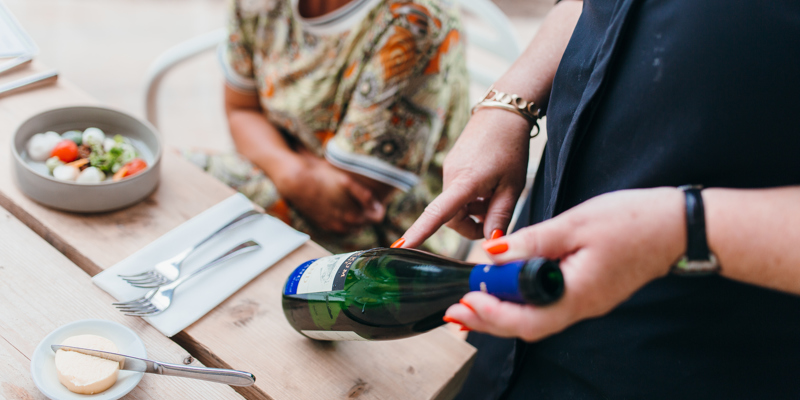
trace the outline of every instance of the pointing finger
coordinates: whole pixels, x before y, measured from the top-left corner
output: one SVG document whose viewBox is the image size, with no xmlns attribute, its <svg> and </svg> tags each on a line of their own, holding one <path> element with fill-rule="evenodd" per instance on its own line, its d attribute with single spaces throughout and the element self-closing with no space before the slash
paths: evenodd
<svg viewBox="0 0 800 400">
<path fill-rule="evenodd" d="M 454 217 L 464 206 L 477 197 L 474 192 L 476 188 L 474 184 L 466 180 L 458 182 L 454 182 L 449 188 L 444 191 L 427 206 L 424 211 L 411 227 L 407 230 L 403 237 L 406 241 L 403 247 L 415 247 L 420 245 L 443 225 Z"/>
</svg>

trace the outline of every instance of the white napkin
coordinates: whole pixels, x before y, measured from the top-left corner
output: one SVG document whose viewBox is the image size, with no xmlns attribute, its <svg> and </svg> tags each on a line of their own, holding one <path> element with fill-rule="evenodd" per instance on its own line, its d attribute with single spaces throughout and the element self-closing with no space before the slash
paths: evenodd
<svg viewBox="0 0 800 400">
<path fill-rule="evenodd" d="M 22 27 L 7 7 L 3 4 L 2 0 L 0 0 L 0 57 L 14 57 L 24 55 L 37 55 L 39 50 L 35 43 L 28 34 Z"/>
<path fill-rule="evenodd" d="M 261 245 L 260 249 L 234 257 L 194 277 L 177 288 L 170 308 L 162 314 L 144 319 L 166 336 L 171 337 L 196 321 L 251 280 L 308 240 L 308 236 L 295 230 L 269 215 L 264 215 L 222 233 L 202 246 L 186 259 L 181 268 L 181 276 L 188 274 L 243 242 L 252 239 Z M 132 255 L 93 277 L 92 281 L 119 301 L 127 301 L 138 298 L 147 293 L 147 289 L 134 288 L 116 275 L 120 274 L 134 274 L 152 269 L 156 263 L 172 257 L 187 248 L 194 245 L 245 211 L 253 209 L 252 203 L 242 194 L 236 194 L 180 225 Z"/>
</svg>

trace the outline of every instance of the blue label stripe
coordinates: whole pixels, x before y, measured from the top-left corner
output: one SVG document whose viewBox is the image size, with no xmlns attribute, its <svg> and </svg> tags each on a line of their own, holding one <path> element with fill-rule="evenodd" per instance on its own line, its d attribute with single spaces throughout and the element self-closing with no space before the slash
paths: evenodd
<svg viewBox="0 0 800 400">
<path fill-rule="evenodd" d="M 284 295 L 293 295 L 297 293 L 297 289 L 300 281 L 304 273 L 312 263 L 318 259 L 312 259 L 302 264 L 295 269 L 292 273 L 287 280 L 286 285 L 284 291 Z"/>
</svg>

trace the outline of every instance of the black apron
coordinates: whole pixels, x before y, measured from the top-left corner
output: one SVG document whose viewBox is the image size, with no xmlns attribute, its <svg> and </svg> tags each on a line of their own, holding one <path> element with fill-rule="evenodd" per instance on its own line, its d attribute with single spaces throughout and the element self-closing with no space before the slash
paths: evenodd
<svg viewBox="0 0 800 400">
<path fill-rule="evenodd" d="M 548 112 L 548 141 L 522 221 L 532 225 L 603 193 L 622 189 L 701 184 L 707 187 L 760 188 L 800 184 L 800 0 L 585 0 L 583 12 L 556 74 Z M 800 298 L 718 277 L 686 278 L 669 276 L 650 283 L 607 316 L 578 323 L 563 332 L 533 344 L 471 333 L 469 339 L 479 350 L 475 364 L 458 399 L 754 399 L 800 399 Z"/>
</svg>

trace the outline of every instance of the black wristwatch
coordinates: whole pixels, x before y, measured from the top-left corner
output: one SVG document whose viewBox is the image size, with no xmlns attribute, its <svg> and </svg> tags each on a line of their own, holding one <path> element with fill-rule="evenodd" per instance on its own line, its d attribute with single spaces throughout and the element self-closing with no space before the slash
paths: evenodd
<svg viewBox="0 0 800 400">
<path fill-rule="evenodd" d="M 714 274 L 719 272 L 720 266 L 715 256 L 709 249 L 706 234 L 705 219 L 703 202 L 701 192 L 703 186 L 695 185 L 686 185 L 678 188 L 684 191 L 686 203 L 687 246 L 686 253 L 672 268 L 671 272 L 678 275 L 695 276 Z"/>
</svg>

